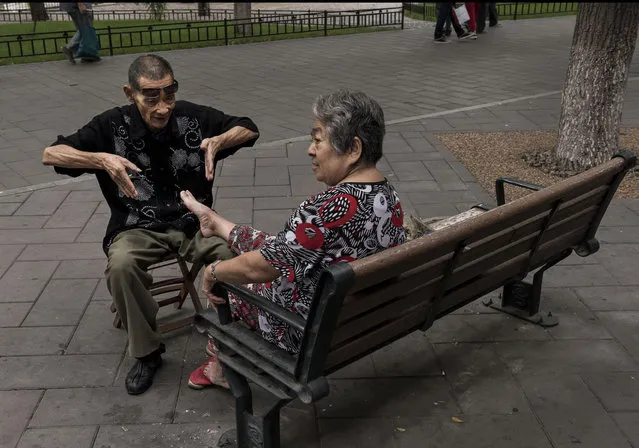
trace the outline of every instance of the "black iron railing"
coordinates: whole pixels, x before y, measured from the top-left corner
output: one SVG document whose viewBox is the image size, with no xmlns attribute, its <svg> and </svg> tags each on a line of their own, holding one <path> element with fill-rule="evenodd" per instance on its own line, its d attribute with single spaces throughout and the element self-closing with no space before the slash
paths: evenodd
<svg viewBox="0 0 639 448">
<path fill-rule="evenodd" d="M 540 17 L 552 15 L 573 14 L 577 12 L 578 2 L 537 3 L 527 2 L 499 3 L 499 1 L 496 6 L 499 17 L 503 19 L 514 20 L 533 17 Z M 436 12 L 435 3 L 413 2 L 403 2 L 403 7 L 404 11 L 424 20 L 428 20 L 432 21 L 436 20 Z"/>
<path fill-rule="evenodd" d="M 227 45 L 238 41 L 276 36 L 300 34 L 327 35 L 333 31 L 367 27 L 403 26 L 403 13 L 401 8 L 385 8 L 351 11 L 334 11 L 305 12 L 286 15 L 269 15 L 265 17 L 241 20 L 222 19 L 218 21 L 198 22 L 160 23 L 149 25 L 141 25 L 117 27 L 96 28 L 102 53 L 112 55 L 120 50 L 141 47 L 169 46 L 177 44 L 204 42 Z M 61 32 L 28 33 L 0 36 L 0 58 L 11 58 L 59 54 L 61 48 L 75 32 L 70 30 Z"/>
</svg>

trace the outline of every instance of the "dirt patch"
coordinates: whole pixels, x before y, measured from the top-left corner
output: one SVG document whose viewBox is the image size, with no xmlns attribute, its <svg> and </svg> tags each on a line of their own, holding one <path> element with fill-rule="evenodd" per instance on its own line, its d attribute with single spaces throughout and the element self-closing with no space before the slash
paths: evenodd
<svg viewBox="0 0 639 448">
<path fill-rule="evenodd" d="M 542 153 L 553 150 L 555 146 L 557 137 L 556 131 L 513 131 L 509 132 L 485 133 L 441 133 L 436 135 L 439 139 L 473 175 L 482 186 L 494 196 L 494 182 L 501 175 L 526 181 L 543 186 L 547 186 L 562 179 L 560 176 L 549 174 L 538 168 L 533 167 L 524 160 L 524 156 L 532 151 Z M 627 174 L 614 197 L 622 198 L 639 198 L 639 174 L 636 170 Z M 621 131 L 621 147 L 639 154 L 639 128 L 626 128 Z M 506 193 L 507 201 L 527 195 L 529 191 L 514 187 L 506 186 Z"/>
</svg>

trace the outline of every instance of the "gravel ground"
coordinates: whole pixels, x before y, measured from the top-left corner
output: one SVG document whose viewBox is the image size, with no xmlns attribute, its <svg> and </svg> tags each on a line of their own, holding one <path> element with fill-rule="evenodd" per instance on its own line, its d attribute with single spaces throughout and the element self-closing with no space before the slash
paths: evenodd
<svg viewBox="0 0 639 448">
<path fill-rule="evenodd" d="M 533 148 L 540 151 L 552 150 L 556 143 L 557 136 L 555 131 L 537 131 L 527 132 L 510 132 L 484 133 L 443 133 L 436 135 L 439 139 L 463 164 L 473 175 L 482 186 L 494 196 L 494 181 L 501 176 L 506 176 L 546 186 L 562 179 L 560 177 L 547 174 L 538 169 L 532 167 L 523 160 L 521 155 Z M 639 172 L 635 171 L 627 174 L 614 197 L 627 198 L 639 198 Z M 621 147 L 639 153 L 639 128 L 627 128 L 621 131 Z M 526 190 L 507 186 L 506 194 L 507 200 L 521 197 L 528 193 Z"/>
</svg>

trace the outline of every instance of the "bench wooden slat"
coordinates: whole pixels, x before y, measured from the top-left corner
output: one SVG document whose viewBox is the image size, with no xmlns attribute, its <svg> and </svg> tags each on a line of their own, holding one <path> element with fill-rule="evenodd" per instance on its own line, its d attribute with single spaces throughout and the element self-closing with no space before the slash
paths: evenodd
<svg viewBox="0 0 639 448">
<path fill-rule="evenodd" d="M 572 177 L 532 194 L 491 210 L 468 221 L 453 225 L 442 232 L 436 232 L 425 238 L 419 238 L 382 252 L 351 263 L 357 279 L 352 291 L 359 291 L 385 280 L 396 276 L 418 264 L 422 260 L 438 258 L 453 250 L 459 241 L 466 239 L 471 243 L 508 228 L 529 217 L 547 211 L 558 198 L 569 201 L 601 186 L 610 184 L 625 162 L 623 158 L 615 158 L 609 162 L 580 175 Z"/>
<path fill-rule="evenodd" d="M 426 265 L 424 269 L 410 271 L 372 289 L 361 291 L 346 298 L 338 320 L 338 327 L 343 326 L 344 322 L 378 307 L 394 301 L 405 292 L 413 291 L 421 286 L 427 286 L 440 279 L 444 272 L 447 263 L 450 257 L 438 259 Z M 519 235 L 517 240 L 506 243 L 509 238 L 502 239 L 491 252 L 477 247 L 461 255 L 459 259 L 459 265 L 453 274 L 458 279 L 452 280 L 454 284 L 467 280 L 468 276 L 479 270 L 468 271 L 468 265 L 478 263 L 482 266 L 494 264 L 501 258 L 512 257 L 530 250 L 541 229 L 537 228 L 535 232 Z M 599 206 L 593 205 L 577 213 L 570 207 L 571 214 L 549 227 L 544 239 L 550 239 L 577 227 L 581 228 L 585 231 L 597 212 Z M 561 218 L 559 212 L 556 217 Z M 534 227 L 528 227 L 529 231 Z"/>
<path fill-rule="evenodd" d="M 368 333 L 363 337 L 359 338 L 352 342 L 341 346 L 330 352 L 327 358 L 326 369 L 329 372 L 339 367 L 340 364 L 347 364 L 373 351 L 380 345 L 385 345 L 390 341 L 395 340 L 404 335 L 415 330 L 424 320 L 428 311 L 426 309 L 422 312 L 406 313 L 387 324 Z"/>
</svg>

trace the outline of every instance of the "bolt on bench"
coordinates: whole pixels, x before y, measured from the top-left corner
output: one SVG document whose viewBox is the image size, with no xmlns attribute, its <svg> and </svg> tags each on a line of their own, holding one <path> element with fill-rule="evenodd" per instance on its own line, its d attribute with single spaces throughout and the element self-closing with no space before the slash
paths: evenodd
<svg viewBox="0 0 639 448">
<path fill-rule="evenodd" d="M 545 188 L 503 177 L 497 181 L 498 206 L 480 214 L 404 244 L 351 263 L 341 263 L 328 267 L 322 275 L 307 321 L 239 286 L 217 283 L 213 292 L 224 298 L 229 291 L 305 332 L 299 354 L 294 357 L 262 339 L 259 335 L 232 321 L 228 304 L 197 314 L 195 323 L 199 331 L 208 333 L 219 344 L 221 361 L 236 402 L 236 434 L 226 433 L 218 446 L 260 447 L 275 448 L 280 446 L 280 409 L 296 397 L 308 405 L 330 394 L 326 376 L 416 330 L 426 331 L 434 321 L 496 289 L 503 287 L 502 303 L 489 305 L 540 324 L 553 325 L 557 322 L 539 312 L 543 272 L 574 252 L 585 258 L 599 249 L 595 234 L 606 210 L 624 176 L 637 162 L 633 153 L 622 152 L 606 163 Z M 249 380 L 269 391 L 274 401 L 264 416 L 254 416 Z M 503 186 L 505 182 L 537 191 L 505 205 Z M 522 281 L 527 274 L 536 271 L 532 285 Z"/>
</svg>

